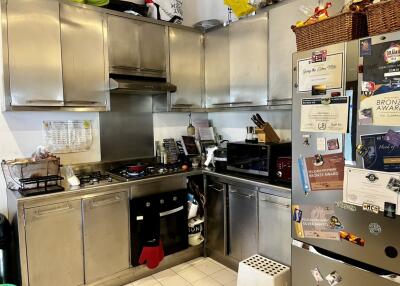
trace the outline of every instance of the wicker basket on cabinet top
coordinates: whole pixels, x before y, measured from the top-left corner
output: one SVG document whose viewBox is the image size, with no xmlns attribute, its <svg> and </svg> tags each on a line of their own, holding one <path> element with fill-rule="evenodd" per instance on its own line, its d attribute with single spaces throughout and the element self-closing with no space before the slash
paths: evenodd
<svg viewBox="0 0 400 286">
<path fill-rule="evenodd" d="M 295 34 L 296 36 L 297 51 L 303 51 L 316 48 L 341 42 L 348 41 L 368 36 L 366 15 L 361 13 L 346 12 L 312 24 L 301 27 L 296 27 L 292 29 Z"/>
<path fill-rule="evenodd" d="M 400 30 L 400 0 L 387 0 L 389 1 L 384 1 L 368 6 L 366 10 L 367 11 L 368 29 L 369 35 L 372 36 L 380 34 L 387 33 L 395 31 Z"/>
</svg>

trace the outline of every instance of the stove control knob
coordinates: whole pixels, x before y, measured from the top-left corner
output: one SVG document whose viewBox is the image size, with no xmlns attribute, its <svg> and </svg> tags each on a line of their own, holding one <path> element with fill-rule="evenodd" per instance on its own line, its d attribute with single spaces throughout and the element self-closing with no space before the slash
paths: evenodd
<svg viewBox="0 0 400 286">
<path fill-rule="evenodd" d="M 277 171 L 277 175 L 280 179 L 283 175 L 282 171 Z"/>
<path fill-rule="evenodd" d="M 108 182 L 112 182 L 112 177 L 108 177 L 107 180 Z"/>
</svg>

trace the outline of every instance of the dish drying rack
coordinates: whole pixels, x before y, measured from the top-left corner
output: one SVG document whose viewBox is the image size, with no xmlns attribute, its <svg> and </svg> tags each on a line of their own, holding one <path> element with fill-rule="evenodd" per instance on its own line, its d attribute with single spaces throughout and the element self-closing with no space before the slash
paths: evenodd
<svg viewBox="0 0 400 286">
<path fill-rule="evenodd" d="M 34 161 L 30 159 L 20 159 L 5 161 L 4 159 L 1 163 L 2 170 L 6 181 L 7 188 L 13 191 L 18 191 L 23 196 L 28 196 L 58 192 L 65 190 L 61 185 L 63 178 L 60 174 L 60 159 L 56 157 L 52 157 L 37 161 Z"/>
</svg>

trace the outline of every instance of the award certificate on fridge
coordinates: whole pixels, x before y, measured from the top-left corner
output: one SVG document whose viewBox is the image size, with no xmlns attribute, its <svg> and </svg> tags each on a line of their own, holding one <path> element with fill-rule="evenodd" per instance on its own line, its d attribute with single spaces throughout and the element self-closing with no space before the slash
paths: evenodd
<svg viewBox="0 0 400 286">
<path fill-rule="evenodd" d="M 343 202 L 351 204 L 361 206 L 365 204 L 373 205 L 379 207 L 380 212 L 385 210 L 385 203 L 390 203 L 397 206 L 398 202 L 398 197 L 400 190 L 400 174 L 381 172 L 355 168 L 345 167 L 344 185 L 343 196 Z M 399 208 L 397 208 L 397 212 L 399 215 Z"/>
<path fill-rule="evenodd" d="M 301 114 L 301 132 L 316 132 L 339 133 L 347 133 L 348 127 L 349 98 L 345 96 L 346 97 L 318 98 L 306 98 L 302 99 Z"/>
</svg>

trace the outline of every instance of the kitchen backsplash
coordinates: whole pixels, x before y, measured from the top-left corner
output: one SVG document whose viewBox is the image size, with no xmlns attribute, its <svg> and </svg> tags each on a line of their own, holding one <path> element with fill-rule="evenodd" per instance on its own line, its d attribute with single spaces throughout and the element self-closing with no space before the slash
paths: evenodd
<svg viewBox="0 0 400 286">
<path fill-rule="evenodd" d="M 249 112 L 230 112 L 200 113 L 193 113 L 192 117 L 194 121 L 199 120 L 209 120 L 215 128 L 216 132 L 221 135 L 226 139 L 230 141 L 241 141 L 245 139 L 246 133 L 246 126 L 254 126 L 254 123 L 250 119 L 252 114 L 256 112 Z M 186 134 L 186 129 L 188 125 L 188 113 L 158 113 L 153 115 L 154 133 L 154 137 L 157 142 L 165 138 L 172 138 L 177 139 Z M 265 121 L 269 122 L 283 141 L 291 141 L 291 111 L 276 111 L 259 112 Z"/>
</svg>

